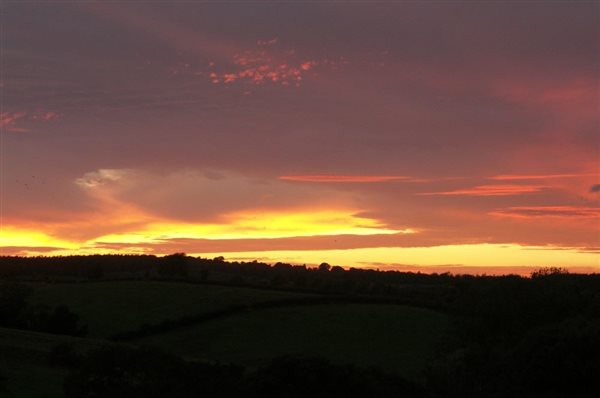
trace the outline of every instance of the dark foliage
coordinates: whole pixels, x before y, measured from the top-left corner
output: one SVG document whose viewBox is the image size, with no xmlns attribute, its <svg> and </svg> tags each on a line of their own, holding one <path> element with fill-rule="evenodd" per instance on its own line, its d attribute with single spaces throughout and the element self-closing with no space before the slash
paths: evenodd
<svg viewBox="0 0 600 398">
<path fill-rule="evenodd" d="M 64 388 L 66 398 L 101 397 L 112 398 L 154 398 L 167 397 L 234 396 L 239 393 L 242 374 L 242 368 L 234 366 L 226 366 L 187 362 L 177 357 L 152 348 L 133 349 L 111 346 L 90 353 L 66 378 Z"/>
<path fill-rule="evenodd" d="M 544 397 L 560 398 L 577 397 L 588 398 L 596 397 L 600 388 L 600 379 L 597 374 L 600 367 L 600 322 L 596 320 L 573 319 L 565 321 L 559 324 L 538 328 L 529 332 L 521 341 L 514 345 L 491 345 L 473 344 L 455 351 L 437 361 L 428 371 L 428 383 L 435 396 L 444 397 Z"/>
<path fill-rule="evenodd" d="M 418 386 L 397 376 L 390 375 L 374 369 L 363 369 L 351 366 L 335 365 L 322 359 L 298 358 L 289 357 L 276 359 L 266 366 L 252 372 L 245 372 L 243 368 L 237 366 L 190 362 L 152 348 L 133 349 L 113 346 L 89 354 L 67 377 L 64 384 L 66 398 L 102 397 L 121 398 L 184 397 L 240 396 L 262 398 L 274 397 L 289 398 L 311 397 L 344 398 L 357 396 L 364 397 L 424 397 L 423 393 Z"/>
<path fill-rule="evenodd" d="M 347 270 L 324 263 L 317 268 L 281 263 L 271 265 L 257 261 L 245 262 L 227 262 L 221 257 L 210 259 L 189 257 L 182 253 L 176 253 L 170 256 L 160 257 L 148 255 L 103 255 L 56 257 L 0 257 L 0 278 L 9 278 L 26 280 L 57 281 L 93 281 L 100 278 L 109 279 L 152 279 L 184 281 L 194 283 L 206 283 L 249 286 L 263 288 L 319 293 L 324 294 L 381 297 L 391 297 L 402 300 L 406 303 L 431 308 L 446 308 L 449 302 L 454 300 L 456 292 L 453 286 L 456 278 L 448 274 L 427 274 L 392 271 L 384 272 L 351 268 Z"/>
<path fill-rule="evenodd" d="M 83 359 L 82 355 L 80 353 L 76 352 L 72 344 L 66 343 L 62 343 L 55 346 L 51 351 L 48 357 L 49 364 L 53 367 L 69 368 L 73 368 L 80 365 Z"/>
<path fill-rule="evenodd" d="M 157 270 L 158 274 L 162 276 L 173 277 L 184 277 L 188 275 L 189 271 L 189 262 L 190 258 L 186 257 L 185 253 L 177 253 L 162 257 L 158 262 L 157 266 Z"/>
<path fill-rule="evenodd" d="M 7 282 L 0 284 L 0 326 L 8 327 L 21 328 L 26 327 L 31 313 L 31 309 L 29 303 L 29 299 L 33 292 L 32 288 L 24 284 Z"/>
<path fill-rule="evenodd" d="M 597 372 L 600 367 L 600 291 L 597 276 L 571 275 L 560 269 L 549 269 L 534 273 L 531 279 L 514 277 L 474 278 L 460 285 L 460 293 L 452 308 L 456 320 L 455 333 L 450 337 L 444 350 L 427 372 L 427 383 L 435 397 L 552 397 L 594 397 L 600 389 Z"/>
<path fill-rule="evenodd" d="M 375 369 L 364 369 L 353 366 L 335 365 L 324 359 L 284 357 L 273 360 L 269 365 L 256 371 L 247 378 L 247 396 L 256 398 L 265 397 L 299 398 L 310 397 L 318 398 L 377 397 L 423 397 L 424 393 L 417 385 L 395 375 L 387 374 Z"/>
<path fill-rule="evenodd" d="M 31 287 L 22 283 L 10 282 L 0 283 L 0 326 L 14 328 L 24 329 L 49 333 L 70 335 L 77 336 L 84 336 L 87 332 L 87 327 L 79 325 L 79 317 L 68 309 L 68 307 L 62 305 L 51 309 L 42 305 L 34 305 L 30 304 L 29 299 L 33 292 Z"/>
</svg>

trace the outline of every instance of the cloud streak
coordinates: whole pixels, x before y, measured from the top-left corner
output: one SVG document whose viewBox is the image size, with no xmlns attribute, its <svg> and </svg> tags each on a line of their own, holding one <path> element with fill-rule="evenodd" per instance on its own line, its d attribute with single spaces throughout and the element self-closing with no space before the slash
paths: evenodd
<svg viewBox="0 0 600 398">
<path fill-rule="evenodd" d="M 490 213 L 490 215 L 501 217 L 505 217 L 525 219 L 552 218 L 565 218 L 598 219 L 600 216 L 600 207 L 588 207 L 566 206 L 517 206 L 495 211 Z"/>
<path fill-rule="evenodd" d="M 538 180 L 561 179 L 579 178 L 583 177 L 596 176 L 598 175 L 595 173 L 575 173 L 571 174 L 549 174 L 517 175 L 507 174 L 490 177 L 490 179 L 495 180 L 507 181 L 518 180 Z"/>
<path fill-rule="evenodd" d="M 31 113 L 23 112 L 4 112 L 0 113 L 0 128 L 5 131 L 18 133 L 29 132 L 34 128 L 42 123 L 52 122 L 60 119 L 64 116 L 56 112 L 49 111 L 45 112 L 35 112 Z"/>
<path fill-rule="evenodd" d="M 280 176 L 279 179 L 285 181 L 306 182 L 329 183 L 375 183 L 382 182 L 401 181 L 414 180 L 410 177 L 404 176 L 365 175 L 288 175 L 286 176 Z"/>
<path fill-rule="evenodd" d="M 482 185 L 464 189 L 459 189 L 439 192 L 421 193 L 418 195 L 441 196 L 510 196 L 537 193 L 549 187 L 541 185 L 518 185 L 506 184 L 504 185 Z"/>
</svg>

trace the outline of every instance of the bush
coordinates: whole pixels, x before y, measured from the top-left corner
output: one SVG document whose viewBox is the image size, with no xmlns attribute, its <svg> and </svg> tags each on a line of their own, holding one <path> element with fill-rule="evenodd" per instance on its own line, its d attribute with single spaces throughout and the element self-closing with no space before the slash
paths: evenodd
<svg viewBox="0 0 600 398">
<path fill-rule="evenodd" d="M 81 365 L 67 376 L 64 384 L 65 398 L 95 397 L 100 398 L 159 398 L 171 396 L 183 398 L 205 396 L 235 396 L 239 391 L 239 386 L 242 374 L 241 368 L 230 366 L 224 366 L 187 362 L 177 357 L 152 348 L 135 349 L 116 346 L 107 346 L 91 353 L 82 361 Z"/>
</svg>

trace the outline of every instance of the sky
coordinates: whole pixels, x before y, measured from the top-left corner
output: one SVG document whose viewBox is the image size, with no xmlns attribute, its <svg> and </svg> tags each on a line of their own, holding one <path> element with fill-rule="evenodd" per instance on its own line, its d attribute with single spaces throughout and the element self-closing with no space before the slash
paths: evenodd
<svg viewBox="0 0 600 398">
<path fill-rule="evenodd" d="M 579 272 L 600 272 L 600 85 L 600 5 L 593 1 L 455 2 L 356 2 L 6 1 L 1 2 L 0 254 L 28 256 L 109 253 L 167 254 L 181 251 L 195 256 L 315 265 L 324 262 L 341 266 L 433 272 L 524 273 L 542 267 L 562 267 Z"/>
</svg>

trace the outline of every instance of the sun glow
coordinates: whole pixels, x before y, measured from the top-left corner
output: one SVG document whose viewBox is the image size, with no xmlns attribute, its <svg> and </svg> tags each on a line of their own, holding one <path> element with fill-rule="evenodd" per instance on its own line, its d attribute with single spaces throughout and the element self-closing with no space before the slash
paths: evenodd
<svg viewBox="0 0 600 398">
<path fill-rule="evenodd" d="M 346 267 L 392 269 L 409 269 L 433 272 L 442 272 L 471 267 L 486 268 L 488 273 L 503 273 L 502 269 L 509 269 L 513 267 L 525 267 L 532 269 L 551 266 L 589 268 L 599 273 L 600 269 L 598 253 L 582 251 L 576 248 L 561 248 L 542 246 L 524 246 L 513 244 L 466 244 L 462 245 L 447 245 L 428 247 L 411 247 L 365 248 L 338 250 L 276 251 L 217 253 L 197 253 L 208 258 L 222 254 L 227 260 L 250 260 L 256 258 L 266 262 L 286 261 L 298 264 L 310 264 L 314 265 L 325 262 Z"/>
<path fill-rule="evenodd" d="M 77 248 L 77 244 L 69 241 L 56 238 L 39 231 L 26 229 L 16 228 L 9 226 L 3 226 L 0 230 L 0 249 L 3 247 L 53 247 L 68 248 L 72 249 Z"/>
<path fill-rule="evenodd" d="M 222 217 L 222 223 L 182 223 L 163 221 L 149 223 L 146 227 L 140 230 L 121 234 L 112 234 L 99 237 L 93 240 L 99 242 L 124 243 L 140 243 L 166 239 L 183 238 L 226 239 L 234 239 L 249 238 L 256 239 L 350 234 L 351 235 L 364 235 L 410 233 L 415 232 L 409 229 L 403 230 L 390 229 L 376 220 L 355 216 L 356 211 L 333 210 L 323 210 L 319 211 L 306 211 L 285 213 L 265 212 L 244 212 L 230 214 Z"/>
<path fill-rule="evenodd" d="M 118 217 L 112 220 L 104 220 L 103 227 L 106 222 L 119 226 L 122 232 L 105 234 L 100 232 L 94 237 L 79 240 L 63 239 L 57 233 L 49 234 L 40 228 L 17 228 L 9 226 L 5 227 L 0 235 L 0 247 L 55 247 L 72 252 L 85 251 L 99 243 L 111 243 L 136 245 L 160 242 L 164 240 L 181 238 L 222 240 L 229 239 L 270 239 L 274 238 L 345 235 L 379 235 L 383 234 L 414 233 L 414 230 L 408 229 L 401 230 L 389 228 L 377 220 L 361 217 L 353 210 L 320 210 L 314 211 L 305 210 L 288 212 L 255 211 L 231 213 L 220 217 L 217 221 L 206 223 L 177 222 L 172 220 L 154 219 L 149 216 L 143 221 L 127 225 Z M 83 224 L 82 228 L 94 228 L 89 224 Z"/>
</svg>

